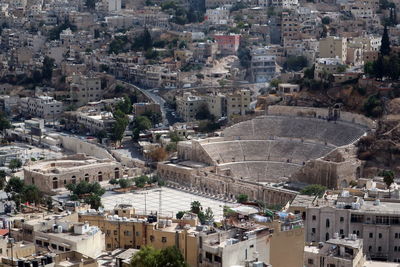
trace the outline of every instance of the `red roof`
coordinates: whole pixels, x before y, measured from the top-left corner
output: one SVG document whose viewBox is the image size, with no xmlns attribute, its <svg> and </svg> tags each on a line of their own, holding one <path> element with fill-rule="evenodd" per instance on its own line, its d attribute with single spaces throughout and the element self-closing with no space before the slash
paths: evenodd
<svg viewBox="0 0 400 267">
<path fill-rule="evenodd" d="M 7 229 L 0 229 L 0 236 L 4 236 L 8 234 L 9 232 L 9 230 Z"/>
</svg>

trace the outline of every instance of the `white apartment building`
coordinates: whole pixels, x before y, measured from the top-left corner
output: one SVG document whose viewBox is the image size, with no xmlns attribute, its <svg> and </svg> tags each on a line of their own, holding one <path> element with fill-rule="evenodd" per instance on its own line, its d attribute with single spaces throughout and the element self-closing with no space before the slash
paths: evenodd
<svg viewBox="0 0 400 267">
<path fill-rule="evenodd" d="M 211 23 L 212 24 L 219 25 L 223 25 L 228 24 L 229 20 L 229 16 L 230 12 L 226 7 L 219 7 L 215 9 L 207 9 L 206 12 L 205 16 L 205 20 Z"/>
<path fill-rule="evenodd" d="M 104 112 L 78 112 L 77 115 L 77 122 L 85 128 L 89 133 L 94 134 L 95 134 L 101 131 L 105 131 L 107 132 L 111 131 L 112 127 L 114 126 L 115 120 L 111 112 L 107 112 L 103 111 Z"/>
<path fill-rule="evenodd" d="M 121 8 L 122 4 L 121 0 L 108 0 L 108 11 L 111 12 L 116 12 L 121 11 Z"/>
<path fill-rule="evenodd" d="M 367 257 L 373 260 L 390 261 L 395 261 L 400 262 L 400 205 L 397 200 L 386 199 L 385 201 L 374 200 L 366 200 L 362 198 L 350 195 L 346 190 L 339 195 L 328 196 L 324 199 L 306 198 L 300 195 L 295 198 L 291 204 L 290 211 L 302 214 L 305 221 L 306 233 L 306 242 L 323 242 L 329 240 L 337 234 L 342 238 L 351 235 L 355 235 L 359 238 L 362 238 L 364 243 L 363 250 Z M 391 194 L 399 194 L 398 191 Z"/>
<path fill-rule="evenodd" d="M 23 115 L 29 115 L 33 117 L 37 117 L 42 118 L 46 120 L 52 120 L 60 116 L 64 110 L 64 107 L 62 102 L 56 100 L 52 97 L 46 96 L 40 96 L 36 97 L 26 97 L 20 99 L 20 110 Z"/>
<path fill-rule="evenodd" d="M 298 0 L 271 0 L 270 2 L 270 6 L 277 8 L 286 9 L 296 9 L 299 5 Z"/>
<path fill-rule="evenodd" d="M 259 48 L 253 51 L 252 50 L 251 62 L 251 66 L 250 70 L 251 74 L 251 81 L 258 83 L 268 82 L 276 75 L 277 71 L 276 56 L 268 52 L 268 48 Z"/>
<path fill-rule="evenodd" d="M 93 102 L 101 100 L 103 96 L 103 91 L 101 87 L 101 79 L 98 77 L 91 77 L 80 75 L 73 75 L 68 78 L 69 85 L 70 91 L 70 99 L 73 104 L 79 107 L 85 105 L 89 102 Z"/>
</svg>

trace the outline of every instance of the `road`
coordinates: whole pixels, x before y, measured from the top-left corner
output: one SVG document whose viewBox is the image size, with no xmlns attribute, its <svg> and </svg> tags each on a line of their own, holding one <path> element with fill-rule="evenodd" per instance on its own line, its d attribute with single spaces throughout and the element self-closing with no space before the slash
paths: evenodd
<svg viewBox="0 0 400 267">
<path fill-rule="evenodd" d="M 120 81 L 133 87 L 142 93 L 148 98 L 150 99 L 155 103 L 159 104 L 160 106 L 161 111 L 162 115 L 162 123 L 164 126 L 168 126 L 169 124 L 167 117 L 167 111 L 165 107 L 165 102 L 166 102 L 163 98 L 156 94 L 154 92 L 155 89 L 148 89 L 150 90 L 143 89 L 131 83 L 124 81 Z"/>
</svg>

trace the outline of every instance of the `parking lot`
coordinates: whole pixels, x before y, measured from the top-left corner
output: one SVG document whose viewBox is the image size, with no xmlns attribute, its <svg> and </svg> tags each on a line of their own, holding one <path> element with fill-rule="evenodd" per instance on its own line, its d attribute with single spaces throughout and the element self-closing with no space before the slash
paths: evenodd
<svg viewBox="0 0 400 267">
<path fill-rule="evenodd" d="M 225 202 L 212 199 L 165 187 L 161 189 L 154 189 L 130 193 L 121 194 L 115 193 L 107 193 L 102 198 L 102 203 L 106 210 L 113 209 L 116 204 L 129 204 L 133 205 L 137 213 L 145 213 L 156 212 L 161 208 L 161 214 L 164 216 L 169 216 L 174 217 L 178 211 L 185 211 L 190 210 L 191 201 L 199 201 L 202 205 L 203 209 L 210 207 L 213 211 L 215 220 L 220 221 L 222 218 L 224 205 L 231 206 L 237 206 L 237 204 L 225 203 Z M 162 206 L 160 208 L 160 194 Z"/>
</svg>

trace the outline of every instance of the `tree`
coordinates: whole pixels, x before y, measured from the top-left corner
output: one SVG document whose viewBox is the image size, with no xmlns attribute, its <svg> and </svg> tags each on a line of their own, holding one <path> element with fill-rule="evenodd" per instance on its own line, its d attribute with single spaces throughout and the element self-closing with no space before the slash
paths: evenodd
<svg viewBox="0 0 400 267">
<path fill-rule="evenodd" d="M 213 121 L 215 118 L 210 112 L 207 104 L 206 103 L 202 103 L 199 107 L 197 113 L 195 115 L 196 120 L 209 120 Z"/>
<path fill-rule="evenodd" d="M 119 180 L 118 182 L 120 187 L 123 188 L 127 188 L 131 185 L 131 181 L 127 179 L 119 179 Z"/>
<path fill-rule="evenodd" d="M 22 197 L 22 202 L 36 203 L 40 203 L 42 200 L 42 194 L 38 188 L 34 185 L 26 185 L 23 187 L 23 191 L 21 195 Z"/>
<path fill-rule="evenodd" d="M 326 16 L 324 17 L 323 17 L 321 21 L 322 23 L 322 24 L 326 25 L 330 24 L 330 18 Z"/>
<path fill-rule="evenodd" d="M 179 211 L 176 215 L 176 219 L 182 219 L 185 213 L 184 211 Z"/>
<path fill-rule="evenodd" d="M 20 159 L 16 158 L 14 159 L 12 159 L 9 164 L 9 168 L 13 171 L 14 171 L 22 166 L 22 161 Z"/>
<path fill-rule="evenodd" d="M 299 71 L 306 67 L 308 63 L 307 58 L 303 56 L 289 56 L 286 61 L 284 65 L 284 67 L 288 70 L 295 71 Z"/>
<path fill-rule="evenodd" d="M 248 195 L 244 194 L 238 194 L 240 195 L 236 196 L 236 199 L 238 203 L 246 203 L 248 200 Z"/>
<path fill-rule="evenodd" d="M 135 120 L 135 128 L 136 128 L 140 131 L 144 131 L 151 128 L 152 126 L 152 124 L 150 120 L 145 116 L 137 116 Z"/>
<path fill-rule="evenodd" d="M 54 59 L 47 56 L 46 55 L 43 62 L 42 71 L 42 77 L 46 80 L 51 80 L 53 72 L 54 64 L 55 60 Z"/>
<path fill-rule="evenodd" d="M 168 154 L 164 148 L 162 147 L 158 147 L 150 151 L 149 156 L 150 159 L 154 162 L 160 162 L 166 160 L 168 156 Z"/>
<path fill-rule="evenodd" d="M 50 211 L 52 211 L 54 206 L 53 204 L 53 200 L 50 196 L 48 197 L 47 197 L 46 201 L 47 209 Z"/>
<path fill-rule="evenodd" d="M 153 43 L 151 35 L 148 29 L 146 28 L 145 27 L 142 37 L 143 45 L 143 49 L 146 51 L 150 49 L 152 49 L 153 45 Z"/>
<path fill-rule="evenodd" d="M 390 170 L 385 170 L 381 172 L 381 174 L 383 177 L 384 182 L 389 190 L 389 198 L 391 194 L 390 187 L 393 184 L 394 180 L 394 172 Z"/>
<path fill-rule="evenodd" d="M 161 251 L 157 250 L 150 246 L 144 246 L 136 253 L 134 255 L 131 260 L 130 265 L 132 267 L 155 267 L 159 266 L 158 263 L 160 252 Z"/>
<path fill-rule="evenodd" d="M 118 102 L 116 105 L 116 110 L 119 110 L 125 114 L 129 114 L 132 113 L 132 105 L 131 101 L 129 97 L 125 96 L 123 100 Z"/>
<path fill-rule="evenodd" d="M 201 210 L 201 203 L 198 201 L 193 201 L 191 204 L 191 209 L 190 211 L 196 214 L 199 214 Z"/>
<path fill-rule="evenodd" d="M 167 266 L 174 267 L 189 267 L 189 266 L 185 261 L 183 256 L 180 250 L 175 246 L 168 246 L 170 247 L 163 248 L 158 256 L 158 258 L 157 262 L 158 266 L 162 266 L 169 267 Z"/>
<path fill-rule="evenodd" d="M 96 210 L 102 207 L 101 198 L 100 196 L 95 194 L 91 194 L 90 196 L 85 198 L 85 202 L 91 206 L 91 209 L 96 209 Z"/>
<path fill-rule="evenodd" d="M 5 188 L 6 184 L 6 172 L 4 170 L 0 170 L 0 190 L 3 190 Z"/>
<path fill-rule="evenodd" d="M 300 194 L 313 196 L 317 196 L 322 197 L 325 192 L 327 188 L 324 186 L 316 184 L 312 184 L 305 187 L 300 191 Z"/>
<path fill-rule="evenodd" d="M 134 180 L 136 186 L 140 188 L 143 188 L 146 184 L 150 182 L 150 181 L 149 177 L 145 175 L 141 175 L 141 176 L 136 177 Z"/>
<path fill-rule="evenodd" d="M 22 181 L 19 177 L 14 177 L 16 176 L 12 177 L 11 177 L 7 184 L 5 188 L 5 192 L 10 193 L 21 193 L 23 189 L 24 185 L 23 179 Z"/>
<path fill-rule="evenodd" d="M 11 128 L 11 124 L 10 122 L 1 111 L 0 114 L 0 131 L 2 132 L 7 129 Z"/>
<path fill-rule="evenodd" d="M 390 42 L 387 27 L 385 24 L 384 31 L 382 37 L 381 43 L 381 47 L 380 49 L 381 55 L 385 56 L 390 54 Z"/>
<path fill-rule="evenodd" d="M 251 59 L 251 55 L 249 47 L 247 43 L 247 40 L 243 38 L 241 38 L 237 52 L 240 63 L 242 67 L 247 69 L 248 68 L 250 67 Z"/>
<path fill-rule="evenodd" d="M 116 121 L 115 122 L 113 126 L 111 138 L 114 141 L 121 141 L 124 135 L 125 130 L 129 123 L 129 120 L 126 114 L 121 111 L 121 110 L 118 109 L 114 111 L 113 115 Z"/>
</svg>

